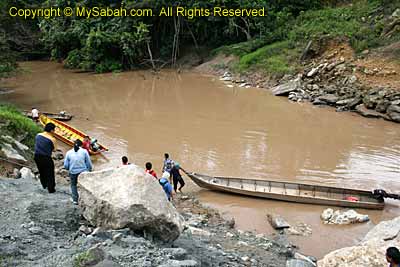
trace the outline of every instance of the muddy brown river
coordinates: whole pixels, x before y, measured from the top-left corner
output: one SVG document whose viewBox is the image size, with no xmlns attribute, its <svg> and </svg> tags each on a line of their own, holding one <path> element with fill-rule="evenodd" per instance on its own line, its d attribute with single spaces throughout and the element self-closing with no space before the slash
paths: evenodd
<svg viewBox="0 0 400 267">
<path fill-rule="evenodd" d="M 173 71 L 166 71 L 156 74 L 146 71 L 141 71 L 101 75 L 75 72 L 63 69 L 60 64 L 45 62 L 27 62 L 22 64 L 24 72 L 16 78 L 6 81 L 5 86 L 14 89 L 11 93 L 0 95 L 0 99 L 12 102 L 24 109 L 36 107 L 43 111 L 56 111 L 65 110 L 75 115 L 70 124 L 88 133 L 110 148 L 104 157 L 94 158 L 96 169 L 119 165 L 121 157 L 126 154 L 131 162 L 143 166 L 146 161 L 152 161 L 156 171 L 160 172 L 164 152 L 169 152 L 172 158 L 180 163 L 185 169 L 213 175 L 250 177 L 319 183 L 317 184 L 369 189 L 381 188 L 400 193 L 400 125 L 380 120 L 366 119 L 351 113 L 336 113 L 332 108 L 319 108 L 306 103 L 291 103 L 285 98 L 275 97 L 265 90 L 254 88 L 230 88 L 217 78 L 192 72 L 177 73 Z M 202 190 L 190 182 L 186 190 L 194 191 L 204 203 L 216 208 L 227 216 L 233 216 L 239 229 L 268 233 L 273 232 L 265 217 L 269 213 L 280 214 L 291 224 L 306 223 L 312 227 L 312 235 L 307 237 L 291 236 L 291 240 L 300 247 L 301 252 L 319 257 L 334 249 L 355 244 L 372 227 L 380 221 L 400 215 L 399 202 L 388 201 L 384 211 L 357 210 L 370 216 L 371 221 L 364 224 L 345 226 L 323 225 L 319 216 L 325 207 L 281 202 L 230 195 Z"/>
</svg>

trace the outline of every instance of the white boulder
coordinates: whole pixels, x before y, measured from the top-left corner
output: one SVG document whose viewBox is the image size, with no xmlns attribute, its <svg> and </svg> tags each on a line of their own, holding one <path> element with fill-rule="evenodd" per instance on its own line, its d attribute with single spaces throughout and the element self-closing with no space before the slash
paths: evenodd
<svg viewBox="0 0 400 267">
<path fill-rule="evenodd" d="M 322 214 L 321 213 L 321 218 L 325 224 L 338 224 L 342 225 L 344 224 L 361 223 L 369 221 L 369 219 L 368 215 L 366 215 L 360 214 L 353 210 L 345 210 L 347 211 L 339 210 L 333 211 L 331 208 L 324 210 Z"/>
<path fill-rule="evenodd" d="M 334 210 L 333 212 L 333 209 L 329 208 L 327 209 L 326 209 L 322 212 L 321 217 L 322 220 L 324 221 L 328 221 L 332 218 Z"/>
<path fill-rule="evenodd" d="M 32 169 L 26 168 L 28 167 L 24 167 L 19 170 L 21 175 L 21 178 L 24 179 L 33 179 L 35 176 L 31 170 Z"/>
<path fill-rule="evenodd" d="M 116 229 L 129 228 L 133 230 L 140 230 L 157 238 L 164 241 L 172 241 L 178 238 L 183 229 L 182 223 L 183 219 L 171 203 L 167 201 L 165 194 L 158 182 L 152 177 L 145 173 L 143 169 L 135 165 L 128 165 L 128 166 L 81 174 L 79 178 L 80 192 L 80 203 L 82 207 L 82 213 L 85 218 L 94 225 L 105 228 Z"/>
</svg>

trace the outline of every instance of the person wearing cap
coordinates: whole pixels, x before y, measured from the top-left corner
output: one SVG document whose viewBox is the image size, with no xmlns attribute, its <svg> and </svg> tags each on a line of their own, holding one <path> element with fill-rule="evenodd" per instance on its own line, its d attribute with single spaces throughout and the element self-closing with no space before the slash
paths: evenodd
<svg viewBox="0 0 400 267">
<path fill-rule="evenodd" d="M 178 162 L 175 162 L 174 165 L 171 170 L 171 174 L 173 182 L 174 190 L 176 192 L 181 192 L 181 189 L 184 187 L 185 183 L 181 175 L 179 169 L 180 171 L 180 166 Z M 177 189 L 178 187 L 178 182 L 180 185 L 179 189 Z"/>
<path fill-rule="evenodd" d="M 159 182 L 163 189 L 167 197 L 168 201 L 172 201 L 173 189 L 170 183 L 169 184 L 170 173 L 168 172 L 164 172 L 159 180 Z"/>
</svg>

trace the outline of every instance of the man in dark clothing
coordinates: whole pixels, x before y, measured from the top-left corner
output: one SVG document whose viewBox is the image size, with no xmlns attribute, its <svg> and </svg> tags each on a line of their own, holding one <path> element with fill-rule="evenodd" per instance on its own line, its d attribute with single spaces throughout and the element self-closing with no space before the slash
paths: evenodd
<svg viewBox="0 0 400 267">
<path fill-rule="evenodd" d="M 180 173 L 180 167 L 179 163 L 175 162 L 175 163 L 172 169 L 171 168 L 171 173 L 173 181 L 174 189 L 175 192 L 181 192 L 181 189 L 184 187 L 185 183 Z M 180 186 L 178 190 L 177 191 L 178 184 L 179 182 Z"/>
<path fill-rule="evenodd" d="M 56 147 L 56 142 L 53 136 L 53 132 L 55 131 L 55 126 L 52 122 L 45 125 L 43 133 L 39 133 L 35 138 L 35 148 L 34 159 L 40 174 L 40 181 L 44 189 L 47 188 L 49 193 L 55 193 L 55 182 L 54 163 L 52 157 L 52 153 Z"/>
</svg>

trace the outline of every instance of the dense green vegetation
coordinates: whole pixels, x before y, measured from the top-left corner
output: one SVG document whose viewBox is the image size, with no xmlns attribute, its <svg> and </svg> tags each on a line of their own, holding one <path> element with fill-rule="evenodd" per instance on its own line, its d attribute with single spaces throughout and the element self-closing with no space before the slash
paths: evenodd
<svg viewBox="0 0 400 267">
<path fill-rule="evenodd" d="M 0 3 L 0 78 L 8 75 L 14 71 L 17 67 L 16 60 L 31 59 L 36 59 L 38 55 L 41 56 L 45 55 L 39 36 L 40 35 L 39 28 L 37 24 L 37 20 L 26 20 L 22 18 L 16 18 L 9 16 L 8 11 L 10 6 L 13 6 L 23 8 L 27 8 L 40 6 L 44 0 L 32 0 L 28 1 L 22 0 L 2 0 Z"/>
<path fill-rule="evenodd" d="M 270 74 L 275 74 L 279 75 L 293 72 L 296 68 L 296 62 L 298 62 L 302 52 L 308 41 L 313 40 L 317 41 L 324 38 L 337 38 L 335 37 L 347 38 L 354 49 L 357 52 L 387 44 L 400 39 L 399 31 L 389 38 L 381 37 L 385 26 L 385 11 L 390 15 L 400 4 L 384 3 L 386 1 L 373 1 L 361 0 L 349 5 L 344 5 L 339 7 L 329 6 L 319 9 L 302 12 L 296 17 L 286 14 L 285 24 L 278 24 L 270 34 L 270 38 L 265 37 L 250 41 L 232 45 L 224 46 L 214 50 L 214 53 L 222 53 L 226 55 L 234 55 L 239 57 L 239 61 L 232 68 L 238 71 L 246 71 L 250 69 L 254 69 L 265 71 Z"/>
<path fill-rule="evenodd" d="M 23 137 L 22 142 L 28 146 L 33 147 L 34 143 L 34 139 L 37 133 L 41 132 L 41 128 L 35 124 L 32 120 L 23 115 L 18 109 L 11 105 L 7 104 L 0 104 L 0 128 L 2 135 L 10 135 L 15 137 L 18 136 Z"/>
<path fill-rule="evenodd" d="M 251 69 L 260 69 L 269 73 L 281 75 L 295 71 L 299 55 L 308 41 L 323 38 L 346 37 L 357 52 L 384 44 L 388 39 L 380 38 L 386 22 L 385 17 L 400 6 L 395 1 L 381 0 L 359 0 L 355 1 L 339 0 L 212 0 L 175 1 L 171 0 L 101 0 L 97 1 L 81 0 L 35 0 L 31 1 L 17 0 L 3 0 L 0 4 L 0 73 L 12 71 L 15 67 L 15 52 L 32 51 L 43 48 L 52 59 L 64 62 L 65 67 L 99 72 L 118 71 L 129 69 L 163 65 L 167 66 L 174 65 L 183 47 L 193 47 L 193 52 L 200 48 L 215 49 L 214 54 L 222 53 L 237 55 L 240 60 L 233 68 L 239 71 L 245 71 Z M 215 6 L 234 8 L 266 8 L 268 14 L 264 17 L 193 17 L 188 16 L 172 17 L 161 16 L 141 17 L 99 17 L 87 19 L 83 17 L 55 17 L 48 19 L 23 20 L 9 17 L 7 12 L 10 5 L 24 7 L 69 7 L 83 6 L 90 8 L 95 6 L 117 8 L 122 6 L 128 9 L 137 8 L 152 8 L 155 15 L 165 6 L 183 6 L 187 8 L 211 8 Z M 15 38 L 24 34 L 29 36 L 26 38 Z M 155 59 L 151 65 L 150 58 Z M 392 39 L 399 38 L 396 34 Z"/>
</svg>

